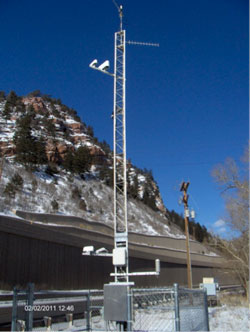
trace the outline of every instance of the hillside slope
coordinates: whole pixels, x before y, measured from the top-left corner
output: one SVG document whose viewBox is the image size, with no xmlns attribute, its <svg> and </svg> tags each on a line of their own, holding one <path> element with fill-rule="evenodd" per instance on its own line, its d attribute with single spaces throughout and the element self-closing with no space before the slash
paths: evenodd
<svg viewBox="0 0 250 332">
<path fill-rule="evenodd" d="M 49 96 L 33 94 L 23 97 L 19 97 L 12 91 L 8 96 L 1 94 L 0 99 L 0 152 L 2 157 L 1 166 L 1 179 L 0 188 L 1 192 L 0 205 L 0 212 L 5 213 L 16 209 L 44 213 L 53 213 L 83 217 L 91 221 L 99 221 L 112 226 L 113 222 L 112 158 L 112 152 L 106 141 L 100 142 L 94 136 L 93 129 L 80 120 L 76 111 L 62 104 L 60 100 L 54 99 Z M 128 162 L 128 214 L 129 230 L 146 234 L 158 234 L 179 237 L 183 237 L 182 232 L 167 218 L 167 210 L 163 203 L 158 187 L 150 171 L 139 169 Z"/>
</svg>

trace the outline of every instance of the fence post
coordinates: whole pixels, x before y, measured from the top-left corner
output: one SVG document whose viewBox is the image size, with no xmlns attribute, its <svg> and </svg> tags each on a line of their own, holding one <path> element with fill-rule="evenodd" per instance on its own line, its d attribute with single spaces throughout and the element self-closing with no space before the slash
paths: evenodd
<svg viewBox="0 0 250 332">
<path fill-rule="evenodd" d="M 175 283 L 174 286 L 174 292 L 175 308 L 175 329 L 176 331 L 180 331 L 180 321 L 179 304 L 179 287 L 177 283 Z"/>
<path fill-rule="evenodd" d="M 26 327 L 25 321 L 21 320 L 17 320 L 17 328 L 18 326 L 17 331 L 24 332 L 25 330 L 25 325 Z"/>
<path fill-rule="evenodd" d="M 66 319 L 68 323 L 69 323 L 68 328 L 72 328 L 73 324 L 73 314 L 71 313 L 67 313 L 66 315 Z"/>
<path fill-rule="evenodd" d="M 31 310 L 28 310 L 26 313 L 26 331 L 32 331 L 33 327 L 33 310 L 34 292 L 34 284 L 32 283 L 28 283 L 27 296 L 27 304 L 30 309 L 31 307 Z"/>
<path fill-rule="evenodd" d="M 52 319 L 52 318 L 48 316 L 45 316 L 43 317 L 46 329 L 47 332 L 50 331 L 51 331 Z"/>
<path fill-rule="evenodd" d="M 127 331 L 132 331 L 132 318 L 133 314 L 132 312 L 133 308 L 132 301 L 133 301 L 132 288 L 128 286 L 127 295 L 127 301 L 128 309 L 127 307 L 128 313 L 128 318 L 127 327 Z"/>
<path fill-rule="evenodd" d="M 13 292 L 13 298 L 12 313 L 11 330 L 12 331 L 16 331 L 17 329 L 17 301 L 18 291 L 16 287 L 14 287 Z"/>
<path fill-rule="evenodd" d="M 207 293 L 207 289 L 205 288 L 203 289 L 204 295 L 204 305 L 205 321 L 207 331 L 211 331 L 209 329 L 209 319 L 208 308 Z"/>
<path fill-rule="evenodd" d="M 87 296 L 86 311 L 86 330 L 89 331 L 90 331 L 90 292 L 89 290 Z"/>
</svg>

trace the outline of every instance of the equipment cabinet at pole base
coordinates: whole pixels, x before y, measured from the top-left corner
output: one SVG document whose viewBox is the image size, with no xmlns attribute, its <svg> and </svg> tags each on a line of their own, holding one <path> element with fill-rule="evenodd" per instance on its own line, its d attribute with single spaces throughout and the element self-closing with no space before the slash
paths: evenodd
<svg viewBox="0 0 250 332">
<path fill-rule="evenodd" d="M 131 302 L 130 291 L 130 283 L 111 283 L 104 285 L 104 317 L 105 321 L 109 321 L 126 322 L 130 320 L 131 314 L 131 305 L 130 300 Z"/>
</svg>

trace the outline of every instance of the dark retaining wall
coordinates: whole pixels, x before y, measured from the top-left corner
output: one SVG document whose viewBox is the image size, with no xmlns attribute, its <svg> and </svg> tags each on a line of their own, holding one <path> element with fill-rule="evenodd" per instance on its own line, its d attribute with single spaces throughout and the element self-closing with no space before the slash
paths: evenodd
<svg viewBox="0 0 250 332">
<path fill-rule="evenodd" d="M 31 224 L 20 219 L 2 216 L 0 216 L 0 289 L 12 289 L 15 285 L 23 289 L 28 282 L 34 282 L 37 289 L 86 289 L 103 288 L 103 284 L 112 280 L 109 274 L 113 269 L 111 258 L 82 256 L 82 247 L 91 243 L 97 248 L 104 246 L 111 251 L 112 243 L 105 235 L 96 234 L 96 238 L 91 234 L 86 231 L 85 239 L 68 234 L 66 229 L 64 232 L 58 232 L 56 228 Z M 161 277 L 135 277 L 136 286 L 171 285 L 176 282 L 182 285 L 186 285 L 186 265 L 161 260 Z M 131 250 L 130 265 L 130 271 L 150 271 L 154 270 L 154 259 L 148 255 L 134 249 Z M 222 283 L 232 283 L 232 280 L 227 280 L 221 269 L 216 268 L 212 268 L 210 263 L 210 267 L 202 266 L 193 266 L 193 283 L 198 284 L 202 281 L 202 277 L 214 276 Z"/>
</svg>

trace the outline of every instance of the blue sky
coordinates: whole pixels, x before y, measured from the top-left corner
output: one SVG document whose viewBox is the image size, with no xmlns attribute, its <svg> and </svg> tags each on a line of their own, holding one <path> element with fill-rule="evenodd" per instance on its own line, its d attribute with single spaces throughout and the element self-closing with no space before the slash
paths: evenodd
<svg viewBox="0 0 250 332">
<path fill-rule="evenodd" d="M 222 162 L 229 156 L 239 161 L 248 141 L 248 0 L 180 0 L 176 1 L 164 0 L 123 0 L 124 12 L 124 25 L 128 40 L 160 43 L 160 48 L 127 45 L 127 155 L 137 167 L 151 169 L 158 184 L 166 207 L 170 210 L 183 211 L 183 207 L 178 205 L 180 195 L 179 186 L 182 181 L 190 181 L 189 191 L 190 195 L 189 203 L 197 212 L 196 220 L 210 229 L 214 223 L 224 217 L 224 207 L 222 198 L 211 176 L 211 170 L 217 164 Z M 109 58 L 113 69 L 114 33 L 120 27 L 117 10 L 111 0 L 45 0 L 41 1 L 21 0 L 0 0 L 0 19 L 2 27 L 0 61 L 0 90 L 8 91 L 13 90 L 22 95 L 37 89 L 63 101 L 67 105 L 76 109 L 84 122 L 94 127 L 95 134 L 100 140 L 104 139 L 112 145 L 112 123 L 113 83 L 112 78 L 92 70 L 88 66 L 91 61 L 96 58 L 101 62 Z"/>
</svg>

